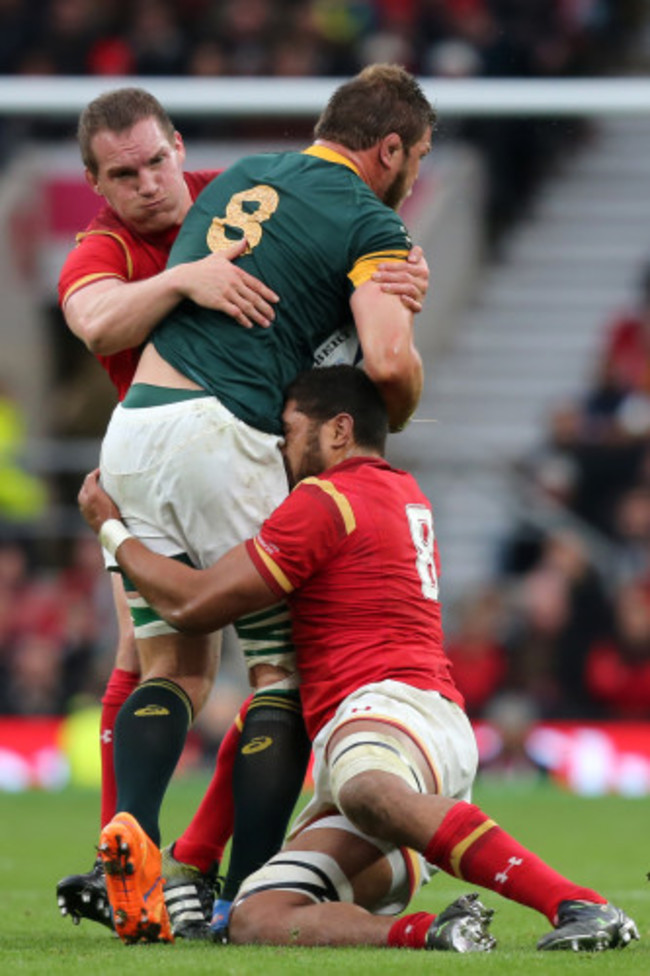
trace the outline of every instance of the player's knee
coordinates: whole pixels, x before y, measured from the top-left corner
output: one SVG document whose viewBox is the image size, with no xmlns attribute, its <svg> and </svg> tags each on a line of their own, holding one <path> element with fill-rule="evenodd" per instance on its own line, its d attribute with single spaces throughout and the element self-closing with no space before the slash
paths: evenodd
<svg viewBox="0 0 650 976">
<path fill-rule="evenodd" d="M 339 809 L 364 833 L 383 839 L 392 839 L 392 830 L 396 809 L 405 792 L 423 792 L 422 778 L 419 772 L 394 738 L 384 733 L 366 730 L 348 735 L 337 740 L 330 750 L 328 761 L 332 794 Z"/>
<path fill-rule="evenodd" d="M 230 916 L 228 926 L 229 941 L 234 944 L 284 944 L 287 940 L 287 933 L 292 927 L 291 917 L 292 911 L 302 900 L 298 894 L 271 890 L 255 894 L 235 904 Z"/>
<path fill-rule="evenodd" d="M 206 704 L 213 688 L 213 679 L 207 675 L 199 675 L 197 676 L 177 677 L 175 680 L 185 691 L 192 703 L 195 717 L 201 711 Z"/>
<path fill-rule="evenodd" d="M 261 932 L 265 929 L 266 923 L 265 912 L 258 909 L 259 898 L 249 898 L 235 907 L 230 914 L 228 926 L 229 941 L 234 944 L 249 944 L 261 941 Z"/>
<path fill-rule="evenodd" d="M 381 783 L 384 777 L 372 772 L 366 772 L 358 775 L 347 781 L 338 792 L 337 800 L 340 811 L 364 834 L 383 840 L 392 840 L 393 805 L 389 798 L 382 792 Z"/>
</svg>

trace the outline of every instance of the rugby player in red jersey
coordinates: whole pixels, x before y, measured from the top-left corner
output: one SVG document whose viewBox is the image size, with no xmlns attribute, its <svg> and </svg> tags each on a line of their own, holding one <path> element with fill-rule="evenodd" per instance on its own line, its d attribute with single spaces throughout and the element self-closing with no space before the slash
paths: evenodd
<svg viewBox="0 0 650 976">
<path fill-rule="evenodd" d="M 98 359 L 114 384 L 119 400 L 124 398 L 133 378 L 144 342 L 157 322 L 184 297 L 228 313 L 243 326 L 271 324 L 276 294 L 232 262 L 246 244 L 237 242 L 229 251 L 210 255 L 203 260 L 167 271 L 166 262 L 184 217 L 201 190 L 218 175 L 219 170 L 184 172 L 185 146 L 165 109 L 150 93 L 138 88 L 121 88 L 96 98 L 81 113 L 77 136 L 88 184 L 105 202 L 86 229 L 77 235 L 75 248 L 68 254 L 59 276 L 59 301 L 67 325 Z M 131 618 L 120 576 L 111 574 L 118 625 L 118 643 L 114 666 L 103 698 L 100 737 L 102 767 L 101 826 L 115 814 L 116 789 L 113 762 L 113 729 L 118 710 L 141 678 Z M 82 917 L 112 925 L 100 861 L 88 874 L 68 876 L 57 885 L 57 899 L 61 912 L 78 922 Z"/>
<path fill-rule="evenodd" d="M 93 529 L 113 539 L 116 561 L 159 614 L 186 633 L 207 632 L 284 598 L 290 605 L 303 711 L 315 753 L 315 795 L 295 823 L 286 847 L 242 884 L 230 916 L 229 937 L 232 942 L 286 945 L 369 945 L 460 951 L 489 951 L 495 944 L 487 929 L 492 915 L 472 894 L 459 899 L 438 917 L 422 911 L 394 918 L 435 867 L 541 912 L 554 928 L 537 942 L 539 950 L 600 950 L 623 947 L 639 935 L 633 920 L 595 891 L 566 879 L 509 835 L 470 800 L 478 756 L 474 737 L 444 651 L 439 594 L 439 560 L 431 506 L 412 476 L 387 464 L 383 456 L 388 425 L 385 404 L 362 370 L 339 366 L 301 374 L 288 388 L 284 414 L 286 463 L 295 487 L 253 538 L 238 545 L 207 569 L 197 570 L 150 551 L 118 522 L 120 512 L 98 484 L 97 471 L 88 476 L 80 493 L 81 510 Z"/>
</svg>

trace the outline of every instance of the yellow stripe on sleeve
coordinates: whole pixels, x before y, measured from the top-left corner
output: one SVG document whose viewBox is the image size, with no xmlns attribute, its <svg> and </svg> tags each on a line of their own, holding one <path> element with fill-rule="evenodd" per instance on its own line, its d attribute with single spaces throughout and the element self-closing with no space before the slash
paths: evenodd
<svg viewBox="0 0 650 976">
<path fill-rule="evenodd" d="M 347 276 L 355 287 L 355 288 L 371 278 L 374 273 L 377 269 L 379 264 L 388 261 L 405 261 L 409 252 L 406 250 L 396 250 L 382 252 L 378 252 L 365 255 L 357 260 Z"/>
<path fill-rule="evenodd" d="M 118 233 L 103 229 L 88 231 L 79 233 L 76 238 L 77 242 L 81 242 L 85 237 L 96 236 L 106 236 L 112 238 L 122 247 L 127 264 L 127 271 L 128 279 L 131 280 L 133 276 L 133 262 L 128 244 Z"/>
<path fill-rule="evenodd" d="M 288 593 L 292 592 L 294 588 L 289 579 L 275 562 L 271 558 L 268 554 L 260 545 L 255 538 L 253 542 L 256 552 L 276 581 L 284 591 Z"/>
<path fill-rule="evenodd" d="M 100 272 L 84 276 L 75 282 L 68 289 L 63 296 L 61 304 L 63 306 L 70 296 L 78 290 L 95 281 L 111 278 L 115 278 L 122 281 L 127 281 L 124 277 L 116 273 L 106 272 Z"/>
<path fill-rule="evenodd" d="M 356 529 L 356 521 L 353 510 L 346 496 L 339 491 L 332 482 L 310 476 L 299 483 L 313 485 L 321 489 L 330 496 L 338 508 L 342 516 L 347 534 L 351 534 Z"/>
</svg>

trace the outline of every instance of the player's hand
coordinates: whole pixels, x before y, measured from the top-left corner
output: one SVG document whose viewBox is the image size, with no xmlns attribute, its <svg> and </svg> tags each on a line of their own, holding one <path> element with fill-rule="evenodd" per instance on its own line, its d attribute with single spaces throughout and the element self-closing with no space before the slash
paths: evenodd
<svg viewBox="0 0 650 976">
<path fill-rule="evenodd" d="M 379 265 L 376 271 L 373 275 L 373 279 L 379 283 L 383 291 L 397 295 L 408 309 L 415 313 L 419 313 L 422 309 L 429 285 L 429 268 L 421 247 L 417 245 L 410 251 L 406 261 L 385 262 Z"/>
<path fill-rule="evenodd" d="M 78 495 L 78 504 L 84 518 L 90 527 L 95 533 L 99 533 L 102 524 L 108 519 L 121 519 L 121 514 L 118 508 L 110 497 L 99 484 L 100 469 L 95 469 L 86 476 Z"/>
<path fill-rule="evenodd" d="M 200 260 L 183 265 L 183 294 L 200 306 L 224 312 L 245 327 L 250 328 L 255 324 L 265 327 L 270 326 L 275 316 L 273 305 L 279 300 L 279 296 L 258 279 L 232 262 L 243 253 L 247 246 L 247 240 L 243 239 L 226 250 L 211 254 Z"/>
</svg>

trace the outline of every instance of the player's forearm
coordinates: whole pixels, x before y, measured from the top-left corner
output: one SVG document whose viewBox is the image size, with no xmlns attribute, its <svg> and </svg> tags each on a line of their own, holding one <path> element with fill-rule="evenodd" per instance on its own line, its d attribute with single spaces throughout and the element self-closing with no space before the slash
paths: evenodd
<svg viewBox="0 0 650 976">
<path fill-rule="evenodd" d="M 185 564 L 153 552 L 135 537 L 131 536 L 121 543 L 115 553 L 116 560 L 137 591 L 158 614 L 178 630 L 190 632 L 208 632 L 218 629 L 230 621 L 221 621 L 218 609 L 215 605 L 207 619 L 205 613 L 197 616 L 193 609 L 197 588 L 197 570 Z"/>
<path fill-rule="evenodd" d="M 128 536 L 117 548 L 114 553 L 116 560 L 138 592 L 159 615 L 179 631 L 190 633 L 208 633 L 221 629 L 246 614 L 272 605 L 277 602 L 277 597 L 264 582 L 250 560 L 243 545 L 238 546 L 224 555 L 217 563 L 207 569 L 199 570 L 173 559 L 154 553 L 133 536 Z"/>
<path fill-rule="evenodd" d="M 379 388 L 387 408 L 390 432 L 395 432 L 403 429 L 417 408 L 423 388 L 423 367 L 421 358 L 414 346 L 395 364 L 394 373 L 387 369 L 376 375 L 366 365 L 366 370 Z"/>
<path fill-rule="evenodd" d="M 423 370 L 422 361 L 414 343 L 413 315 L 397 297 L 383 293 L 375 282 L 368 281 L 358 287 L 351 299 L 351 305 L 363 354 L 364 368 L 381 392 L 387 407 L 390 429 L 394 431 L 402 428 L 416 409 L 421 395 L 423 383 Z"/>
<path fill-rule="evenodd" d="M 171 268 L 149 279 L 133 282 L 103 281 L 90 285 L 71 296 L 65 306 L 64 313 L 68 325 L 94 354 L 109 355 L 142 345 L 162 318 L 176 307 L 182 297 L 178 268 Z"/>
</svg>

